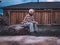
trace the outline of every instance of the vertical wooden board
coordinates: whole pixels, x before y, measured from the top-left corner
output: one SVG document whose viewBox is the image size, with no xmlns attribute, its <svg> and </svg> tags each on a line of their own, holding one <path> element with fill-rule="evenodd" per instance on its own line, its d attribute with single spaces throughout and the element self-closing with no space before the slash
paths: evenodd
<svg viewBox="0 0 60 45">
<path fill-rule="evenodd" d="M 49 17 L 49 21 L 50 19 L 49 24 L 52 24 L 52 15 L 50 10 Z"/>
<path fill-rule="evenodd" d="M 58 12 L 55 11 L 55 16 L 56 24 L 58 24 Z"/>
<path fill-rule="evenodd" d="M 20 16 L 20 22 L 22 22 L 22 16 L 23 16 L 21 11 Z"/>
<path fill-rule="evenodd" d="M 47 13 L 47 23 L 48 25 L 50 21 L 49 18 L 49 10 Z"/>
<path fill-rule="evenodd" d="M 49 24 L 50 20 L 48 20 L 49 19 L 49 15 L 50 15 L 48 10 L 46 17 L 47 15 L 47 20 L 47 24 Z"/>
<path fill-rule="evenodd" d="M 14 13 L 11 12 L 10 19 L 10 24 L 13 24 Z"/>
<path fill-rule="evenodd" d="M 54 10 L 55 17 L 56 25 L 57 23 L 57 14 Z"/>
<path fill-rule="evenodd" d="M 13 13 L 11 13 L 10 18 L 10 24 L 12 24 Z"/>
<path fill-rule="evenodd" d="M 39 12 L 39 19 L 38 17 L 39 21 L 39 24 L 41 24 L 41 12 Z"/>
<path fill-rule="evenodd" d="M 59 26 L 60 24 L 60 10 L 59 12 Z"/>
<path fill-rule="evenodd" d="M 55 23 L 55 16 L 56 15 L 52 14 L 52 23 Z M 52 11 L 52 13 L 53 13 L 53 12 Z"/>
<path fill-rule="evenodd" d="M 50 16 L 50 24 L 52 24 L 52 12 L 50 11 L 51 12 L 49 18 Z"/>
<path fill-rule="evenodd" d="M 59 26 L 60 24 L 60 12 L 58 12 L 58 16 Z"/>
<path fill-rule="evenodd" d="M 17 14 L 16 12 L 11 12 L 10 19 L 10 23 L 12 24 L 16 24 L 16 20 Z"/>
<path fill-rule="evenodd" d="M 34 18 L 36 22 L 37 20 L 36 16 L 37 14 L 37 10 L 34 14 Z"/>
<path fill-rule="evenodd" d="M 45 12 L 45 24 L 48 24 L 48 12 Z"/>
<path fill-rule="evenodd" d="M 19 24 L 19 14 L 17 10 L 16 13 L 16 24 Z"/>
<path fill-rule="evenodd" d="M 51 12 L 49 10 L 48 14 L 48 18 L 47 21 L 48 19 L 48 24 L 51 24 Z"/>
<path fill-rule="evenodd" d="M 46 15 L 44 11 L 43 14 L 43 18 L 42 16 L 43 20 L 42 19 L 43 23 L 44 25 L 46 21 L 45 22 L 45 17 Z"/>
<path fill-rule="evenodd" d="M 22 15 L 21 19 L 21 23 L 24 17 L 24 12 L 21 12 L 21 17 Z"/>
<path fill-rule="evenodd" d="M 41 24 L 43 24 L 43 12 L 41 12 Z"/>
<path fill-rule="evenodd" d="M 40 23 L 43 24 L 42 19 L 43 15 L 41 11 L 40 16 Z"/>
<path fill-rule="evenodd" d="M 56 12 L 56 17 L 57 15 L 56 20 L 58 25 L 58 18 L 57 18 L 58 16 L 58 12 Z"/>
<path fill-rule="evenodd" d="M 38 21 L 40 25 L 40 11 L 38 14 Z"/>
<path fill-rule="evenodd" d="M 46 20 L 45 17 L 46 15 L 44 10 L 43 15 L 43 23 L 44 25 L 46 21 L 44 20 Z"/>
<path fill-rule="evenodd" d="M 53 15 L 54 15 L 53 23 L 56 24 L 58 24 L 58 20 L 57 22 L 58 18 L 58 13 L 55 11 Z"/>
<path fill-rule="evenodd" d="M 56 15 L 57 15 L 57 24 L 59 24 L 59 16 L 58 11 Z"/>
<path fill-rule="evenodd" d="M 16 21 L 17 17 L 16 19 L 17 15 L 17 12 L 14 13 L 13 11 L 12 23 L 15 24 L 16 24 Z"/>
<path fill-rule="evenodd" d="M 17 13 L 19 14 L 18 18 L 19 17 L 18 19 L 20 24 L 21 22 L 21 12 Z"/>
<path fill-rule="evenodd" d="M 34 15 L 34 19 L 36 22 L 36 15 L 37 11 L 36 10 L 34 14 L 33 17 Z"/>
<path fill-rule="evenodd" d="M 38 13 L 37 11 L 35 16 L 37 17 L 35 18 L 38 23 L 39 23 L 39 12 Z"/>
<path fill-rule="evenodd" d="M 41 12 L 41 22 L 43 25 L 43 12 Z"/>
</svg>

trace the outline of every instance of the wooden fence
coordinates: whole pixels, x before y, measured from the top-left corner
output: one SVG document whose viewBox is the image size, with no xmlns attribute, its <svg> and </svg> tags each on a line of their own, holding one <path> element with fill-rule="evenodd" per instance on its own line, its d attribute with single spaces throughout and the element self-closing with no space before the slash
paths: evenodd
<svg viewBox="0 0 60 45">
<path fill-rule="evenodd" d="M 49 24 L 53 24 L 60 25 L 60 10 L 36 10 L 33 16 L 34 16 L 35 20 L 40 24 L 46 24 L 44 25 Z M 22 10 L 21 11 L 19 10 L 12 10 L 11 12 L 10 10 L 9 19 L 9 24 L 18 24 L 22 22 L 26 14 L 28 14 L 28 11 L 24 10 L 26 11 Z"/>
</svg>

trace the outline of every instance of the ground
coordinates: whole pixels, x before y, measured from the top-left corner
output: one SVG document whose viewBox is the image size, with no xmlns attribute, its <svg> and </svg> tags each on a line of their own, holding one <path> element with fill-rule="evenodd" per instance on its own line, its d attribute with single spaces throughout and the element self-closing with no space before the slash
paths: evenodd
<svg viewBox="0 0 60 45">
<path fill-rule="evenodd" d="M 40 44 L 40 42 L 41 42 L 41 45 L 46 45 L 46 43 L 51 44 L 51 45 L 56 45 L 56 42 L 57 42 L 57 45 L 60 45 L 60 39 L 58 37 L 51 37 L 51 36 L 38 36 L 37 38 L 36 36 L 23 35 L 23 36 L 0 36 L 0 45 L 8 45 L 9 44 L 9 45 L 17 45 L 18 44 L 18 45 L 21 45 L 21 44 L 31 43 L 30 45 L 34 44 L 35 45 L 34 43 L 37 43 L 37 45 Z M 30 42 L 31 40 L 32 42 Z M 46 42 L 47 40 L 48 42 Z M 52 40 L 51 40 L 52 39 Z M 41 41 L 42 41 L 42 42 Z M 42 44 L 43 43 L 43 44 Z M 55 44 L 54 44 L 55 43 Z"/>
</svg>

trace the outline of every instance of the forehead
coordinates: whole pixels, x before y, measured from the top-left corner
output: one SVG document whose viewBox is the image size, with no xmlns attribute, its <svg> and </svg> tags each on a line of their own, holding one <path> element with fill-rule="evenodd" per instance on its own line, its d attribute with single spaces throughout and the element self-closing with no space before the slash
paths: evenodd
<svg viewBox="0 0 60 45">
<path fill-rule="evenodd" d="M 34 11 L 29 11 L 32 12 Z"/>
<path fill-rule="evenodd" d="M 29 12 L 34 12 L 34 10 L 32 9 L 30 9 Z"/>
</svg>

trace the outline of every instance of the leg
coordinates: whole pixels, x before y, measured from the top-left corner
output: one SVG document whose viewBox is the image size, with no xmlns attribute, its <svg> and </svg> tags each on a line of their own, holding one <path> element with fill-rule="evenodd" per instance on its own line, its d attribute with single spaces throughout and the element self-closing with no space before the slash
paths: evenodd
<svg viewBox="0 0 60 45">
<path fill-rule="evenodd" d="M 30 31 L 30 32 L 34 32 L 34 28 L 33 23 L 29 23 Z"/>
<path fill-rule="evenodd" d="M 30 32 L 34 32 L 34 28 L 33 23 L 29 22 L 24 24 L 25 26 L 29 26 Z"/>
<path fill-rule="evenodd" d="M 38 28 L 37 24 L 34 24 L 34 28 L 36 32 L 38 32 Z"/>
</svg>

